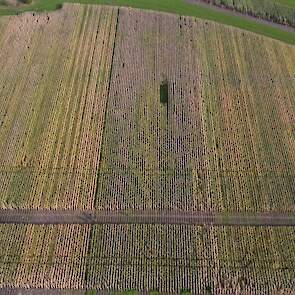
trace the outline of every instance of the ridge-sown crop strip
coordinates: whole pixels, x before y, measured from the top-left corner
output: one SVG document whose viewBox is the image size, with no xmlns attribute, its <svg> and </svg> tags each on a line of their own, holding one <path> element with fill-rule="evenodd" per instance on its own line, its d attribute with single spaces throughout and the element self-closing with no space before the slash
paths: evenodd
<svg viewBox="0 0 295 295">
<path fill-rule="evenodd" d="M 0 64 L 1 68 L 0 87 L 0 207 L 61 208 L 92 208 L 93 204 L 105 112 L 111 63 L 117 18 L 117 9 L 109 7 L 66 5 L 62 10 L 46 15 L 25 14 L 18 17 L 11 17 L 1 38 Z"/>
</svg>

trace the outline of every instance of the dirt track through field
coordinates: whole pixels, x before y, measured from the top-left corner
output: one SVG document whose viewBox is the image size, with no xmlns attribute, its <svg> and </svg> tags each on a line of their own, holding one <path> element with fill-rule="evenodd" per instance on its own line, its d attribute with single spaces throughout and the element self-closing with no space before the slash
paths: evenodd
<svg viewBox="0 0 295 295">
<path fill-rule="evenodd" d="M 170 211 L 93 211 L 63 210 L 43 210 L 21 209 L 0 209 L 0 223 L 17 224 L 190 224 L 194 225 L 245 226 L 295 226 L 295 218 L 294 214 L 273 213 L 233 213 L 229 214 L 200 212 Z"/>
<path fill-rule="evenodd" d="M 255 22 L 270 26 L 276 28 L 289 32 L 295 32 L 295 30 L 293 27 L 270 21 L 270 20 L 265 19 L 253 16 L 246 13 L 242 13 L 238 11 L 212 4 L 210 4 L 202 0 L 186 0 L 188 3 L 201 6 L 212 9 L 213 10 L 225 13 L 229 15 L 231 15 L 235 16 L 254 21 Z"/>
</svg>

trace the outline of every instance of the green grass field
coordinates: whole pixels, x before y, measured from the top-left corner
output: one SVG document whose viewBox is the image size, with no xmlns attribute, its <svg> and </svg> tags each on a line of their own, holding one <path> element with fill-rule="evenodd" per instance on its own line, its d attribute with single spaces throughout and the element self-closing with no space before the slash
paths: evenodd
<svg viewBox="0 0 295 295">
<path fill-rule="evenodd" d="M 295 1 L 293 0 L 275 0 L 274 2 L 282 4 L 290 7 L 295 8 Z"/>
<path fill-rule="evenodd" d="M 114 5 L 132 7 L 153 10 L 197 17 L 214 21 L 243 29 L 291 44 L 295 44 L 295 33 L 285 31 L 263 24 L 253 21 L 210 9 L 210 8 L 200 6 L 187 3 L 185 0 L 132 0 L 69 0 L 65 1 L 61 0 L 35 0 L 32 5 L 24 6 L 21 8 L 10 8 L 0 5 L 0 15 L 14 14 L 18 12 L 27 11 L 48 11 L 53 10 L 60 6 L 64 2 L 74 2 L 94 4 Z M 291 0 L 278 0 L 280 1 L 293 3 Z"/>
</svg>

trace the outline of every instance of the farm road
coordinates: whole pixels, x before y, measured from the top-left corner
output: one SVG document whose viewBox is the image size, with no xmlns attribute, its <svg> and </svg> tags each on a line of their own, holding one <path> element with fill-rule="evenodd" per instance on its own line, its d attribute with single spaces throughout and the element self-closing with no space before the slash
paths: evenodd
<svg viewBox="0 0 295 295">
<path fill-rule="evenodd" d="M 15 224 L 175 224 L 198 225 L 233 226 L 295 226 L 295 214 L 277 213 L 228 213 L 224 214 L 220 213 L 198 212 L 172 211 L 91 211 L 67 210 L 48 210 L 26 209 L 0 209 L 0 223 Z"/>
</svg>

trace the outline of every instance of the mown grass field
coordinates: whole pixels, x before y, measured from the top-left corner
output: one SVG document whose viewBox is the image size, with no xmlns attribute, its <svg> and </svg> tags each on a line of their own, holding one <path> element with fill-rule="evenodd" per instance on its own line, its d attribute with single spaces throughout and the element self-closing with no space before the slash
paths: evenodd
<svg viewBox="0 0 295 295">
<path fill-rule="evenodd" d="M 295 212 L 294 116 L 295 112 L 295 47 L 281 42 L 212 22 L 194 18 L 118 7 L 66 4 L 62 10 L 44 14 L 27 14 L 0 18 L 0 207 L 7 208 L 118 210 L 128 212 L 139 209 L 220 212 Z M 176 225 L 2 225 L 0 229 L 0 287 L 123 290 L 156 290 L 173 295 L 187 289 L 196 294 L 288 294 L 295 290 L 295 236 L 293 227 L 227 227 Z M 168 102 L 160 102 L 160 87 L 165 80 L 168 86 Z"/>
<path fill-rule="evenodd" d="M 112 5 L 132 7 L 157 11 L 173 13 L 180 15 L 184 15 L 197 17 L 203 19 L 211 20 L 220 23 L 236 27 L 250 31 L 292 44 L 295 44 L 295 33 L 284 31 L 280 29 L 243 18 L 218 11 L 195 4 L 191 4 L 184 0 L 135 0 L 137 1 L 129 0 L 67 0 L 66 2 L 70 2 L 86 4 L 91 4 Z M 64 2 L 63 0 L 34 0 L 32 4 L 17 8 L 0 6 L 0 15 L 14 14 L 18 12 L 27 11 L 50 11 L 59 8 Z"/>
</svg>

